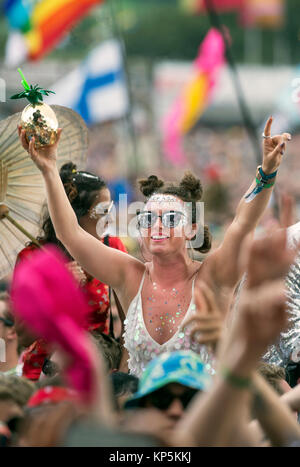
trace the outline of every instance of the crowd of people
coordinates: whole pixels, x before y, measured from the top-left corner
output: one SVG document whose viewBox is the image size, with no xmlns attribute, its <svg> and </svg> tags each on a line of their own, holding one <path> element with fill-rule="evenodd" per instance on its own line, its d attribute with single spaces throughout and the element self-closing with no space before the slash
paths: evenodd
<svg viewBox="0 0 300 467">
<path fill-rule="evenodd" d="M 167 182 L 154 175 L 139 180 L 140 192 L 144 199 L 143 209 L 136 212 L 136 224 L 140 253 L 138 258 L 129 254 L 121 239 L 110 234 L 109 223 L 113 201 L 107 184 L 99 175 L 79 170 L 71 161 L 58 171 L 56 158 L 60 131 L 55 145 L 36 149 L 34 139 L 27 141 L 24 130 L 19 126 L 20 142 L 43 175 L 47 196 L 47 210 L 44 215 L 41 235 L 19 253 L 9 288 L 0 294 L 0 342 L 6 358 L 0 360 L 0 446 L 159 446 L 164 447 L 193 446 L 299 446 L 300 388 L 298 374 L 300 355 L 298 344 L 300 223 L 292 226 L 291 205 L 287 199 L 283 199 L 281 222 L 263 235 L 253 236 L 267 209 L 291 140 L 290 133 L 272 136 L 272 117 L 264 128 L 262 160 L 255 174 L 248 173 L 249 188 L 240 201 L 221 241 L 214 245 L 208 226 L 200 224 L 199 204 L 204 198 L 200 178 L 187 171 L 180 181 Z M 210 176 L 218 178 L 218 170 L 210 166 Z M 200 245 L 194 242 L 200 236 Z"/>
</svg>

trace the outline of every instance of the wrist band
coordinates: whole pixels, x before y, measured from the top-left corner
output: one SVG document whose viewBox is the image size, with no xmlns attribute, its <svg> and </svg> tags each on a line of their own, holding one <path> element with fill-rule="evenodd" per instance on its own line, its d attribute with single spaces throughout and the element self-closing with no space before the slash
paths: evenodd
<svg viewBox="0 0 300 467">
<path fill-rule="evenodd" d="M 275 181 L 271 182 L 269 181 L 275 178 L 277 174 L 277 171 L 274 172 L 270 174 L 265 174 L 263 171 L 261 166 L 258 166 L 257 169 L 256 181 L 256 185 L 252 191 L 248 194 L 245 196 L 246 202 L 247 203 L 248 203 L 254 199 L 264 188 L 269 188 L 275 185 Z"/>
<path fill-rule="evenodd" d="M 270 182 L 272 183 L 264 183 L 264 184 L 263 188 L 269 188 L 273 186 L 274 186 L 275 182 Z M 257 185 L 261 183 L 259 179 L 257 177 L 256 180 Z"/>
<path fill-rule="evenodd" d="M 273 178 L 277 175 L 277 170 L 274 172 L 270 174 L 265 174 L 262 169 L 262 166 L 258 166 L 257 169 L 262 178 L 266 180 L 269 180 Z"/>
<path fill-rule="evenodd" d="M 251 378 L 237 376 L 228 369 L 223 367 L 220 371 L 220 373 L 224 380 L 230 384 L 232 386 L 239 389 L 247 389 L 251 387 L 252 383 L 252 382 Z"/>
</svg>

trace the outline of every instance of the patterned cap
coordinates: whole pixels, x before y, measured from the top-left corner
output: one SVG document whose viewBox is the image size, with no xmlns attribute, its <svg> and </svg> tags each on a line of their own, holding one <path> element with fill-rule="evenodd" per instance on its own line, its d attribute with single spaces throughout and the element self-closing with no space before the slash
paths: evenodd
<svg viewBox="0 0 300 467">
<path fill-rule="evenodd" d="M 125 403 L 125 408 L 131 408 L 139 406 L 140 399 L 153 392 L 170 383 L 178 383 L 191 388 L 203 391 L 207 391 L 211 383 L 211 377 L 205 365 L 197 354 L 192 351 L 181 351 L 167 352 L 162 354 L 150 362 L 147 366 L 139 382 L 138 391 Z"/>
</svg>

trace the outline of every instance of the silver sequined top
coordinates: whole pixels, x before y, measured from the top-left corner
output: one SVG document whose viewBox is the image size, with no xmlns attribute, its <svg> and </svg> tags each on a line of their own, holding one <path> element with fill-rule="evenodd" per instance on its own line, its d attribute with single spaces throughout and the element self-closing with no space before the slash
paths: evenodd
<svg viewBox="0 0 300 467">
<path fill-rule="evenodd" d="M 164 352 L 180 350 L 192 350 L 199 354 L 205 364 L 208 371 L 213 375 L 215 366 L 214 357 L 207 347 L 190 340 L 190 330 L 187 328 L 180 329 L 180 326 L 177 331 L 168 341 L 163 344 L 159 344 L 152 338 L 147 330 L 144 322 L 142 304 L 141 293 L 145 277 L 144 273 L 138 292 L 129 307 L 126 320 L 124 321 L 125 331 L 123 335 L 124 339 L 124 345 L 129 353 L 128 365 L 130 374 L 140 377 L 148 364 L 152 359 Z M 192 291 L 192 298 L 184 319 L 185 320 L 195 308 L 193 301 L 194 297 L 194 282 L 193 280 Z"/>
<path fill-rule="evenodd" d="M 291 356 L 294 361 L 300 360 L 299 355 L 300 357 L 300 255 L 299 253 L 294 263 L 290 269 L 286 279 L 287 299 L 287 306 L 289 314 L 289 326 L 286 332 L 281 333 L 280 338 L 277 343 L 270 347 L 267 353 L 264 357 L 264 360 L 270 363 L 281 366 L 286 366 Z M 288 246 L 293 249 L 300 240 L 300 222 L 287 229 L 288 235 Z M 298 359 L 297 356 L 298 351 L 299 352 Z"/>
</svg>

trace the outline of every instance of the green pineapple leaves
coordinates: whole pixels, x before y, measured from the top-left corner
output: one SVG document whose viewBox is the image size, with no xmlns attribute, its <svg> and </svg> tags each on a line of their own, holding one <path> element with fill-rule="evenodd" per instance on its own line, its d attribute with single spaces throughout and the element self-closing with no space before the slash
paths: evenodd
<svg viewBox="0 0 300 467">
<path fill-rule="evenodd" d="M 40 87 L 37 85 L 34 86 L 30 85 L 30 88 L 18 94 L 16 94 L 10 97 L 12 99 L 20 99 L 25 98 L 33 105 L 40 103 L 38 102 L 43 102 L 43 96 L 48 96 L 50 93 L 55 94 L 53 91 L 45 90 Z"/>
<path fill-rule="evenodd" d="M 33 86 L 28 84 L 20 68 L 18 70 L 22 78 L 22 84 L 24 88 L 24 91 L 20 93 L 14 95 L 9 98 L 14 99 L 20 99 L 25 98 L 33 105 L 43 102 L 43 96 L 48 96 L 50 93 L 55 94 L 55 92 L 49 90 L 45 90 L 37 85 Z"/>
</svg>

